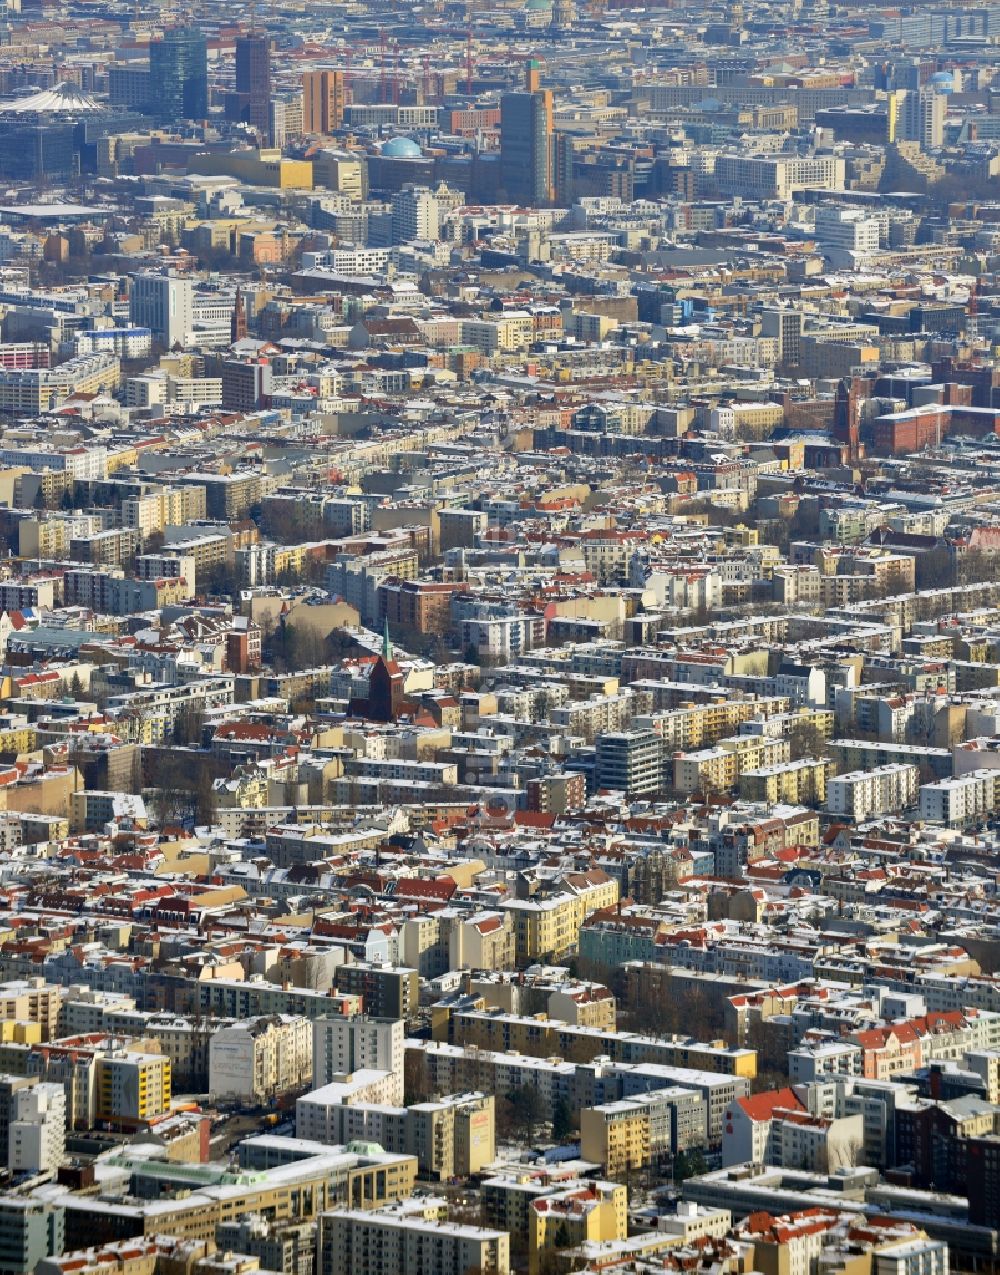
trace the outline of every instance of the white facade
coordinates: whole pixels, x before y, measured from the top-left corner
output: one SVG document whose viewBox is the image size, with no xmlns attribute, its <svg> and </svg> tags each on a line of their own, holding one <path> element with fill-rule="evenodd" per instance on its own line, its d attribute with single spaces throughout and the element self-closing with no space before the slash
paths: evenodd
<svg viewBox="0 0 1000 1275">
<path fill-rule="evenodd" d="M 410 1275 L 417 1272 L 436 1275 L 463 1275 L 472 1270 L 487 1271 L 494 1275 L 505 1275 L 509 1268 L 509 1234 L 505 1232 L 431 1221 L 399 1210 L 357 1211 L 341 1210 L 320 1215 L 318 1269 L 322 1275 L 356 1275 L 357 1271 L 378 1272 L 382 1275 Z"/>
<path fill-rule="evenodd" d="M 849 268 L 863 264 L 878 253 L 880 244 L 880 225 L 876 219 L 864 217 L 855 210 L 822 207 L 817 211 L 815 225 L 816 239 L 834 266 Z"/>
<path fill-rule="evenodd" d="M 13 1095 L 13 1106 L 8 1138 L 8 1166 L 13 1173 L 56 1173 L 65 1155 L 66 1127 L 66 1096 L 63 1084 L 40 1083 L 30 1088 L 16 1091 Z"/>
<path fill-rule="evenodd" d="M 148 328 L 123 328 L 94 329 L 81 333 L 74 338 L 73 351 L 76 356 L 102 351 L 108 351 L 122 358 L 129 359 L 140 359 L 150 354 L 151 340 L 151 333 Z"/>
<path fill-rule="evenodd" d="M 358 1107 L 362 1110 L 354 1120 L 365 1121 L 363 1113 L 376 1109 L 395 1111 L 401 1110 L 400 1102 L 392 1097 L 397 1091 L 393 1072 L 363 1068 L 340 1081 L 334 1081 L 298 1099 L 296 1106 L 296 1137 L 336 1145 L 344 1141 L 346 1133 L 356 1134 L 358 1130 L 357 1124 L 348 1124 L 345 1109 Z"/>
<path fill-rule="evenodd" d="M 827 788 L 827 808 L 830 814 L 856 821 L 862 821 L 882 814 L 899 812 L 915 805 L 919 787 L 919 767 L 911 764 L 889 764 L 870 771 L 856 771 L 830 778 Z"/>
<path fill-rule="evenodd" d="M 879 1248 L 874 1256 L 874 1275 L 949 1275 L 949 1252 L 946 1242 L 925 1237 L 898 1241 Z"/>
<path fill-rule="evenodd" d="M 394 244 L 400 244 L 415 240 L 437 241 L 439 234 L 439 205 L 431 190 L 422 187 L 408 186 L 392 195 L 392 236 Z"/>
<path fill-rule="evenodd" d="M 216 1099 L 260 1105 L 307 1085 L 312 1076 L 312 1024 L 303 1017 L 276 1015 L 270 1017 L 238 1022 L 215 1033 L 209 1045 L 209 1089 Z"/>
<path fill-rule="evenodd" d="M 955 826 L 975 820 L 993 812 L 996 808 L 1000 772 L 989 770 L 976 770 L 958 778 L 950 778 L 921 786 L 919 796 L 919 816 L 921 820 Z"/>
<path fill-rule="evenodd" d="M 724 194 L 737 194 L 749 199 L 774 198 L 786 201 L 796 190 L 807 189 L 839 190 L 844 188 L 845 162 L 843 158 L 830 156 L 796 157 L 731 154 L 718 156 L 715 171 L 719 189 Z"/>
<path fill-rule="evenodd" d="M 403 1103 L 403 1067 L 405 1048 L 405 1027 L 401 1020 L 371 1018 L 364 1016 L 317 1019 L 312 1025 L 313 1078 L 316 1085 L 327 1085 L 335 1079 L 364 1070 L 389 1072 L 394 1078 L 389 1098 L 379 1099 L 397 1105 Z"/>
<path fill-rule="evenodd" d="M 177 343 L 185 345 L 194 326 L 194 305 L 193 282 L 189 279 L 149 273 L 133 276 L 130 297 L 130 319 L 134 325 L 148 328 L 156 339 L 170 349 Z"/>
<path fill-rule="evenodd" d="M 862 1071 L 862 1052 L 857 1044 L 834 1041 L 824 1041 L 814 1044 L 806 1044 L 788 1052 L 788 1074 L 792 1083 L 811 1083 L 818 1080 L 841 1076 L 860 1076 Z"/>
</svg>

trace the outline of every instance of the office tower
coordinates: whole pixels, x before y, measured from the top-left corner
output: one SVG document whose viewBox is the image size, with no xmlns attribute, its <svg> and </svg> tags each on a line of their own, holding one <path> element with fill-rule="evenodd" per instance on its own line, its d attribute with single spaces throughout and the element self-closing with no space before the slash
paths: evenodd
<svg viewBox="0 0 1000 1275">
<path fill-rule="evenodd" d="M 236 41 L 236 91 L 238 96 L 247 102 L 247 120 L 263 138 L 268 138 L 270 134 L 271 62 L 270 37 L 261 31 L 252 31 L 248 34 L 239 36 Z"/>
<path fill-rule="evenodd" d="M 532 60 L 526 66 L 525 90 L 504 95 L 501 100 L 501 177 L 502 185 L 509 199 L 530 206 L 550 204 L 554 199 L 553 176 L 553 107 L 551 91 L 541 89 L 538 64 Z"/>
<path fill-rule="evenodd" d="M 133 325 L 149 328 L 153 337 L 168 349 L 185 344 L 193 327 L 193 285 L 190 279 L 150 273 L 133 276 L 130 293 L 130 319 Z"/>
<path fill-rule="evenodd" d="M 318 133 L 329 134 L 341 127 L 346 99 L 343 73 L 324 69 L 304 72 L 302 81 L 303 95 L 303 132 L 307 134 Z"/>
<path fill-rule="evenodd" d="M 801 352 L 802 316 L 800 311 L 788 309 L 773 308 L 763 310 L 761 316 L 761 335 L 776 339 L 778 362 L 793 367 L 799 364 Z"/>
<path fill-rule="evenodd" d="M 159 118 L 168 123 L 180 120 L 201 120 L 207 116 L 207 47 L 204 35 L 195 28 L 177 28 L 166 32 L 162 39 L 150 44 L 150 88 L 155 110 Z"/>
<path fill-rule="evenodd" d="M 275 147 L 283 147 L 288 138 L 300 136 L 303 132 L 302 113 L 302 94 L 300 93 L 277 95 L 272 97 L 269 104 L 270 132 L 270 144 Z"/>
<path fill-rule="evenodd" d="M 916 141 L 925 149 L 940 147 L 943 143 L 944 125 L 947 107 L 946 95 L 932 90 L 922 89 L 918 91 L 907 92 L 902 103 L 902 113 L 897 136 L 903 140 Z"/>
<path fill-rule="evenodd" d="M 909 92 L 919 91 L 928 81 L 935 68 L 935 64 L 929 61 L 922 62 L 919 58 L 912 58 L 902 62 L 895 63 L 892 68 L 893 76 L 893 85 L 895 89 Z"/>
<path fill-rule="evenodd" d="M 439 229 L 439 206 L 433 192 L 424 187 L 408 186 L 392 196 L 392 237 L 394 245 L 416 240 L 437 240 Z"/>
</svg>

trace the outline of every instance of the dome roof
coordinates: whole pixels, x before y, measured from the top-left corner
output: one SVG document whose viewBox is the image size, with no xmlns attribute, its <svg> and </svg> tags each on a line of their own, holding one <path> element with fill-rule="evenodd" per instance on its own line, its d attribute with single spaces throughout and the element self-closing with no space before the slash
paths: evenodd
<svg viewBox="0 0 1000 1275">
<path fill-rule="evenodd" d="M 942 71 L 932 75 L 928 83 L 935 88 L 941 88 L 950 90 L 954 88 L 954 76 L 952 72 L 948 71 Z"/>
<path fill-rule="evenodd" d="M 388 141 L 382 148 L 381 154 L 386 157 L 391 158 L 409 159 L 420 158 L 421 150 L 417 143 L 407 137 L 395 137 Z"/>
</svg>

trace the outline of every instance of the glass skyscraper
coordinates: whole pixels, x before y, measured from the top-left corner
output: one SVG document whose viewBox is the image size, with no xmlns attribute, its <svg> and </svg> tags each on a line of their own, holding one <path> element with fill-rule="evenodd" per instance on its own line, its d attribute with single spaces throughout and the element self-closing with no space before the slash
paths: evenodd
<svg viewBox="0 0 1000 1275">
<path fill-rule="evenodd" d="M 150 80 L 152 101 L 158 118 L 167 123 L 186 119 L 195 120 L 204 119 L 208 113 L 207 90 L 207 48 L 204 33 L 191 27 L 168 30 L 162 39 L 150 44 Z"/>
<path fill-rule="evenodd" d="M 526 81 L 524 91 L 505 94 L 501 99 L 501 166 L 502 184 L 508 199 L 534 207 L 550 204 L 553 199 L 553 104 L 551 91 L 541 89 L 538 64 L 532 61 L 526 65 Z"/>
</svg>

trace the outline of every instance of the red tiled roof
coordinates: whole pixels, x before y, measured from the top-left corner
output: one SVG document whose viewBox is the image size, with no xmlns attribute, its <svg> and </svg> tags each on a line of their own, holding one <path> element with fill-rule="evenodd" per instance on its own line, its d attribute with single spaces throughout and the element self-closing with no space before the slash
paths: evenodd
<svg viewBox="0 0 1000 1275">
<path fill-rule="evenodd" d="M 765 1092 L 753 1096 L 736 1099 L 738 1105 L 752 1120 L 761 1122 L 771 1120 L 778 1109 L 805 1111 L 805 1108 L 791 1088 L 786 1087 L 779 1090 Z"/>
</svg>

